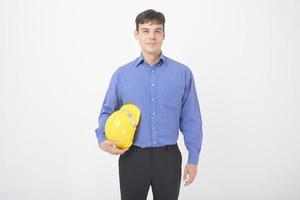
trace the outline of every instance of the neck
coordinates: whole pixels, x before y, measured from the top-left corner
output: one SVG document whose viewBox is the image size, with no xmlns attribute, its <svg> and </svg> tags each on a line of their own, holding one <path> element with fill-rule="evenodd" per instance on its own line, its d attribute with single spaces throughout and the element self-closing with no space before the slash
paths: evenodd
<svg viewBox="0 0 300 200">
<path fill-rule="evenodd" d="M 158 54 L 149 54 L 142 52 L 144 58 L 148 64 L 152 65 L 158 61 L 160 57 L 161 53 L 161 52 Z"/>
</svg>

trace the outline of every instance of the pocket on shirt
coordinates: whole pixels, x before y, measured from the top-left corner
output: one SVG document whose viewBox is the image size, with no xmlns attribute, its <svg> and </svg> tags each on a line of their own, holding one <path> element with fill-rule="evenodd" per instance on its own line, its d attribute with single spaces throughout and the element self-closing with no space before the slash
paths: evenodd
<svg viewBox="0 0 300 200">
<path fill-rule="evenodd" d="M 162 105 L 169 107 L 178 108 L 176 107 L 180 106 L 182 94 L 181 90 L 181 86 L 179 85 L 163 85 L 165 86 L 160 86 L 160 92 L 161 97 L 160 97 Z"/>
</svg>

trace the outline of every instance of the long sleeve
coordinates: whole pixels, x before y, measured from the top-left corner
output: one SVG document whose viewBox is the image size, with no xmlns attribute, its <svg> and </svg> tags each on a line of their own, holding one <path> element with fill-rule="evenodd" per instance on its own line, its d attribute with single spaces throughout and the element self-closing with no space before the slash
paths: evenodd
<svg viewBox="0 0 300 200">
<path fill-rule="evenodd" d="M 106 139 L 105 134 L 105 124 L 108 117 L 115 111 L 119 108 L 118 90 L 117 72 L 115 72 L 112 76 L 110 81 L 109 86 L 104 99 L 99 116 L 98 121 L 99 126 L 98 127 L 95 131 L 97 138 L 99 144 L 104 140 Z"/>
<path fill-rule="evenodd" d="M 192 72 L 190 70 L 186 70 L 185 79 L 186 85 L 184 95 L 182 101 L 182 106 L 180 120 L 180 131 L 183 133 L 185 145 L 188 151 L 188 164 L 198 164 L 199 156 L 201 150 L 203 134 L 202 131 L 202 121 L 198 99 L 196 89 Z"/>
</svg>

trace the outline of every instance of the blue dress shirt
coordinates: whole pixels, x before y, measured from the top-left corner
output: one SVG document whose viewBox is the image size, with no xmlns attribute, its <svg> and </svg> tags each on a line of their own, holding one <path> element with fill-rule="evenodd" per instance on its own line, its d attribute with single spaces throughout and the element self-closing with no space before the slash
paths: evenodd
<svg viewBox="0 0 300 200">
<path fill-rule="evenodd" d="M 112 76 L 108 89 L 106 93 L 98 120 L 100 126 L 95 130 L 99 145 L 105 138 L 104 132 L 106 120 L 112 113 L 120 108 L 123 104 L 132 103 L 138 106 L 141 111 L 140 121 L 135 133 L 134 145 L 142 147 L 156 147 L 173 144 L 176 144 L 180 130 L 184 137 L 184 142 L 189 154 L 188 159 L 188 164 L 198 164 L 199 155 L 202 143 L 202 120 L 194 81 L 192 71 L 186 66 L 161 54 L 160 59 L 156 63 L 151 66 L 146 62 L 141 53 L 141 56 L 129 63 L 118 68 Z"/>
</svg>

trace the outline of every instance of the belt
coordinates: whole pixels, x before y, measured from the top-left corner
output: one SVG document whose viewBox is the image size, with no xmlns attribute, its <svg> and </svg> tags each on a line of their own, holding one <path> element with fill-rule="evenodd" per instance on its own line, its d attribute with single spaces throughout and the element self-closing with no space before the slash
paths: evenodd
<svg viewBox="0 0 300 200">
<path fill-rule="evenodd" d="M 168 151 L 169 150 L 178 148 L 177 142 L 176 144 L 162 146 L 156 147 L 141 147 L 134 145 L 131 146 L 130 149 L 138 151 L 151 150 L 164 150 Z"/>
</svg>

